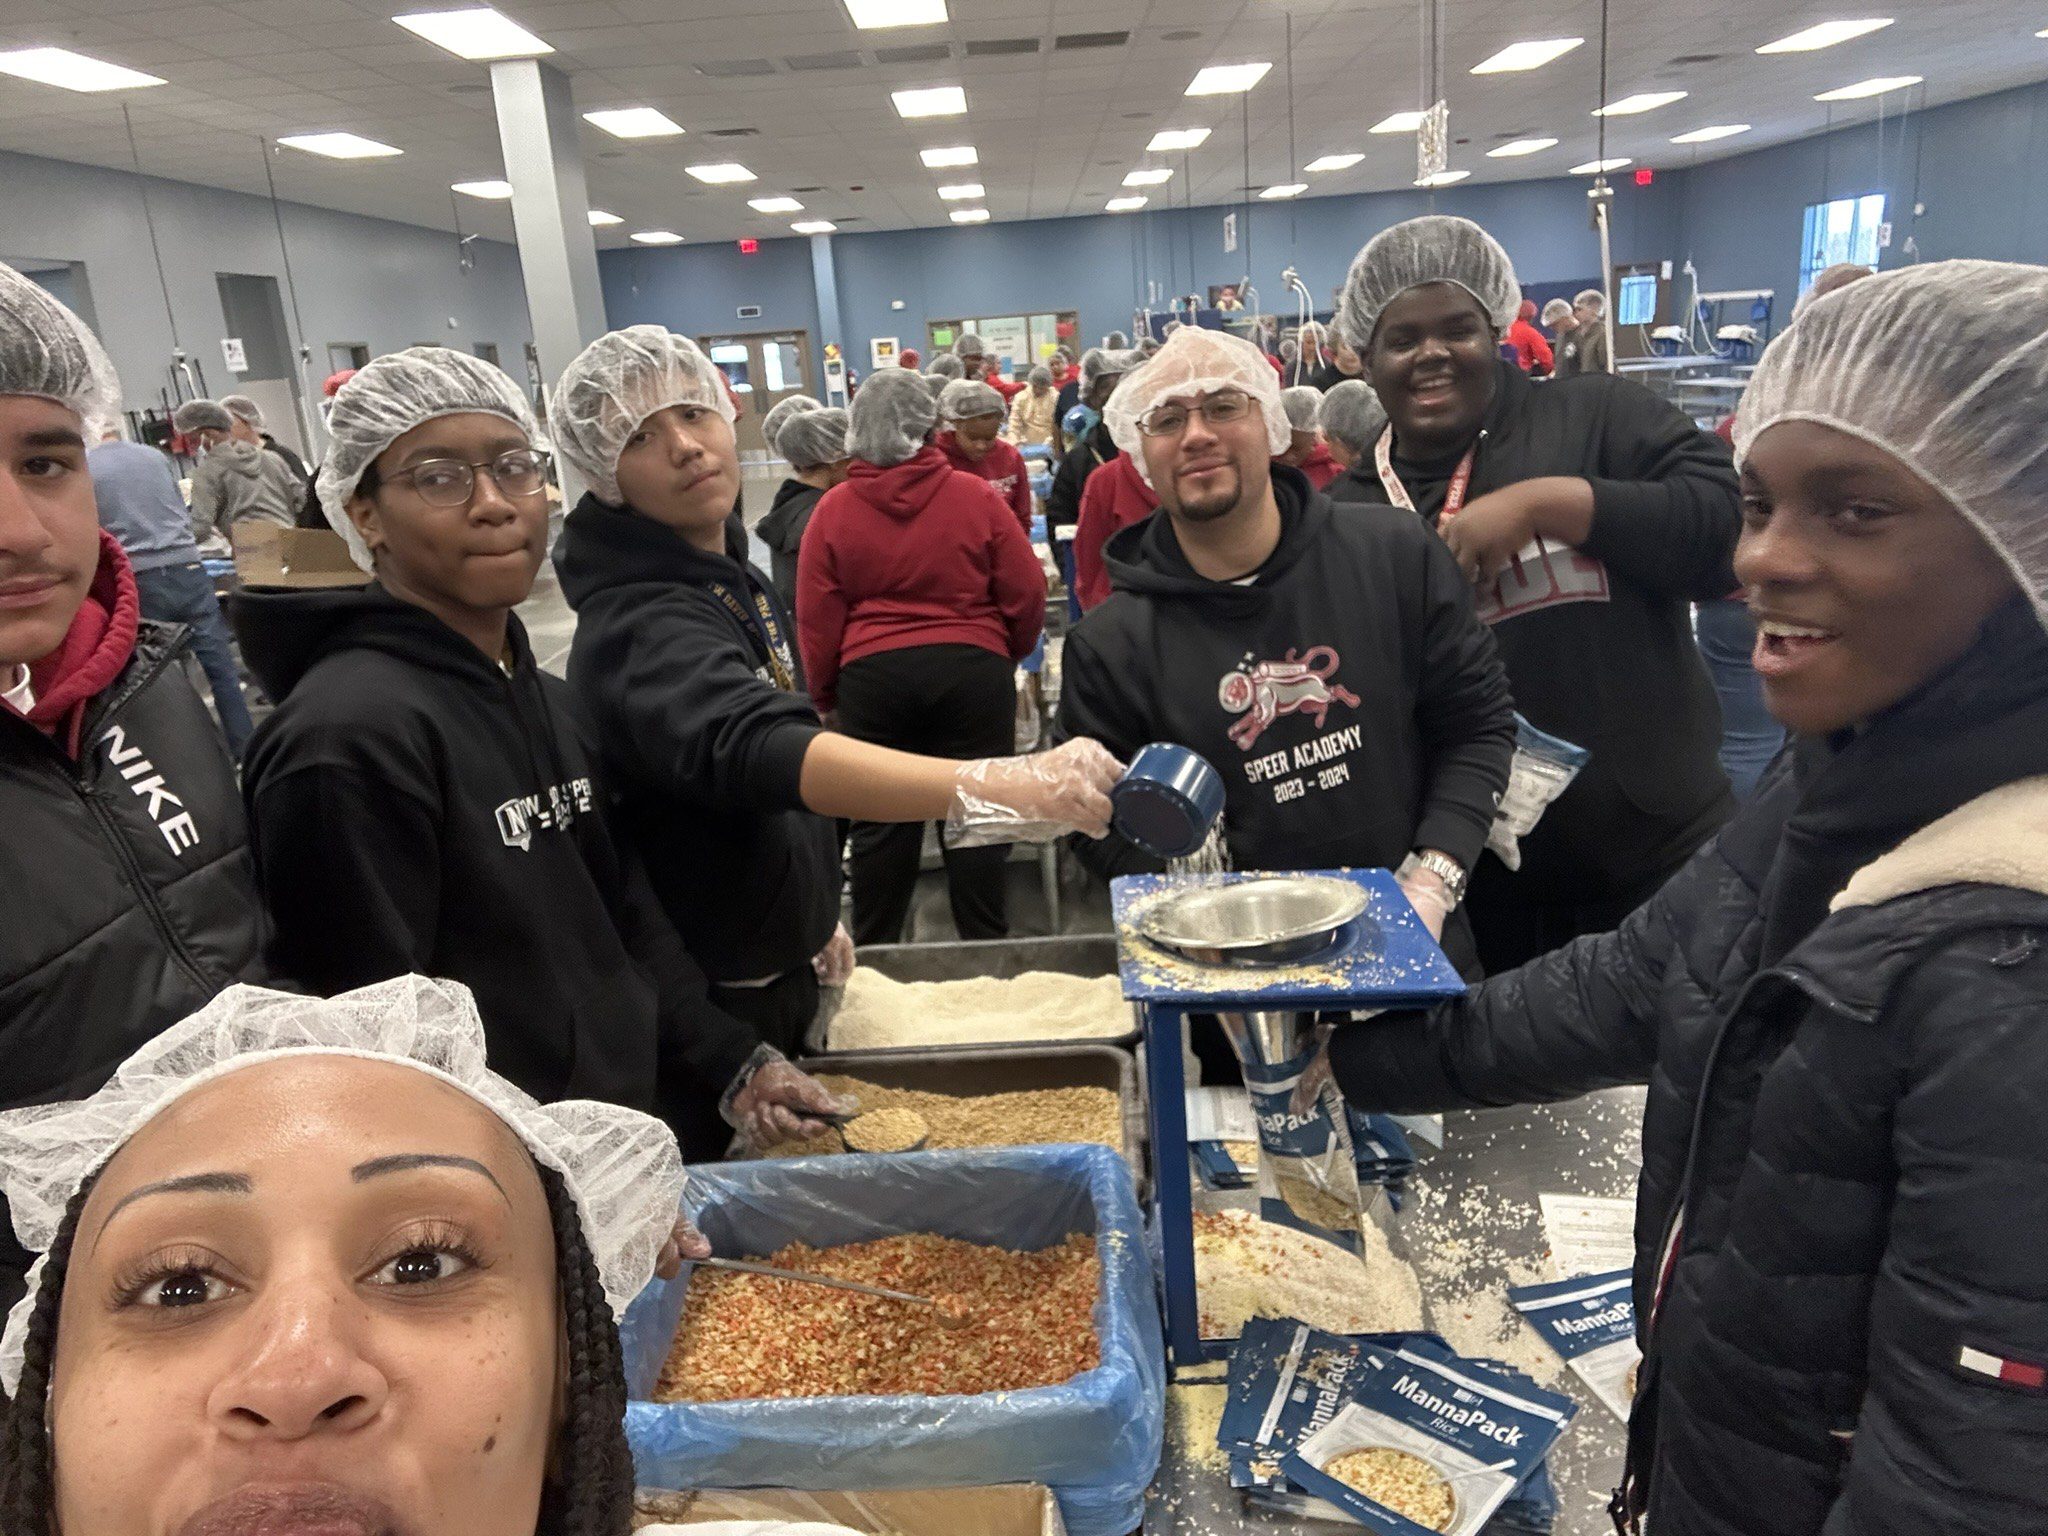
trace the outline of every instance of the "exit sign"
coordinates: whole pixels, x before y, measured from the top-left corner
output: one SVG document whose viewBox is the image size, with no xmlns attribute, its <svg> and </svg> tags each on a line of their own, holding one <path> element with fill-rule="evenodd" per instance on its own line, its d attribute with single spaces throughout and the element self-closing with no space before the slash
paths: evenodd
<svg viewBox="0 0 2048 1536">
<path fill-rule="evenodd" d="M 1640 187 L 1646 187 L 1653 184 L 1655 174 L 1653 169 L 1648 167 L 1637 168 L 1634 174 L 1635 184 Z"/>
<path fill-rule="evenodd" d="M 743 238 L 738 241 L 738 247 L 741 254 L 750 256 L 758 253 L 759 247 L 759 241 L 754 238 Z"/>
</svg>

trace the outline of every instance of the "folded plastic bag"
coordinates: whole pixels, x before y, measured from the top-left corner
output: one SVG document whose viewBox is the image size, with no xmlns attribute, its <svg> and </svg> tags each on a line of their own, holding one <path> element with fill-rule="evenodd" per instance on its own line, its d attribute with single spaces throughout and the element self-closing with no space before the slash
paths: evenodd
<svg viewBox="0 0 2048 1536">
<path fill-rule="evenodd" d="M 1511 871 L 1520 868 L 1519 839 L 1533 830 L 1551 804 L 1567 790 L 1591 756 L 1587 749 L 1542 732 L 1516 713 L 1517 741 L 1508 785 L 1487 838 L 1487 845 Z"/>
</svg>

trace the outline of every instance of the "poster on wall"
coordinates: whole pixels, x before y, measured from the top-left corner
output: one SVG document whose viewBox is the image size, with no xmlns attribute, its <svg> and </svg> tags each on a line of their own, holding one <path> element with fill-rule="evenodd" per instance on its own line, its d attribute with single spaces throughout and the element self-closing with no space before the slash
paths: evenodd
<svg viewBox="0 0 2048 1536">
<path fill-rule="evenodd" d="M 897 364 L 899 351 L 899 337 L 876 337 L 871 339 L 871 368 L 877 370 Z"/>
<path fill-rule="evenodd" d="M 977 323 L 976 328 L 990 354 L 1005 360 L 1009 369 L 1021 364 L 1028 367 L 1031 354 L 1027 319 L 1021 315 L 985 319 Z"/>
<path fill-rule="evenodd" d="M 244 341 L 240 338 L 231 337 L 222 339 L 222 348 L 225 362 L 229 372 L 244 373 L 249 369 Z"/>
</svg>

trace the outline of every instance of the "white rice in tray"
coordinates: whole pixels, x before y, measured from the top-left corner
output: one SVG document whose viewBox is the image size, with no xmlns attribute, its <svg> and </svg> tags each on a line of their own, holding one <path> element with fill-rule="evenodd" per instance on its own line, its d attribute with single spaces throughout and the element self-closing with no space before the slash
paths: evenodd
<svg viewBox="0 0 2048 1536">
<path fill-rule="evenodd" d="M 942 982 L 899 982 L 865 966 L 854 971 L 828 1031 L 828 1049 L 835 1051 L 1118 1037 L 1134 1030 L 1133 1014 L 1116 976 L 1084 977 L 1048 972 L 1028 972 L 1010 979 L 984 977 Z"/>
</svg>

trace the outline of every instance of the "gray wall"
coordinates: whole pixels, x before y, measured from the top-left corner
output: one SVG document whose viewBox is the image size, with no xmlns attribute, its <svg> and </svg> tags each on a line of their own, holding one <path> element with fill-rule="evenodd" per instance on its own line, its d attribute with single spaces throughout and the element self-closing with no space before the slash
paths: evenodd
<svg viewBox="0 0 2048 1536">
<path fill-rule="evenodd" d="M 475 269 L 459 271 L 453 234 L 286 202 L 283 217 L 306 335 L 292 338 L 312 346 L 314 383 L 325 374 L 328 341 L 361 341 L 378 355 L 425 339 L 468 351 L 477 340 L 496 343 L 507 366 L 523 376 L 522 352 L 531 335 L 516 252 L 505 243 L 477 240 Z M 144 217 L 139 178 L 129 173 L 0 152 L 1 254 L 83 262 L 103 338 L 120 372 L 131 409 L 155 404 L 168 379 L 172 338 Z M 206 384 L 216 395 L 234 388 L 219 347 L 225 328 L 216 273 L 270 274 L 278 278 L 290 326 L 290 303 L 271 205 L 264 198 L 150 178 L 149 191 L 181 343 L 205 369 Z"/>
</svg>

